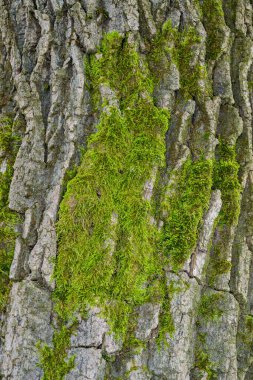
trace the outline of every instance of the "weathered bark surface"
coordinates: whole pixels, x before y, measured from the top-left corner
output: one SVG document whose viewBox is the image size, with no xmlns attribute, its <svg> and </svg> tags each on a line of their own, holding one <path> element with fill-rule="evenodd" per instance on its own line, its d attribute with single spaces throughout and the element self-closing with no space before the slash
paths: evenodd
<svg viewBox="0 0 253 380">
<path fill-rule="evenodd" d="M 0 0 L 0 105 L 2 114 L 11 111 L 24 117 L 26 129 L 16 161 L 10 193 L 10 207 L 22 215 L 24 221 L 21 235 L 17 241 L 10 276 L 13 282 L 7 313 L 3 317 L 0 352 L 1 379 L 40 379 L 43 371 L 38 367 L 37 340 L 50 344 L 53 332 L 52 322 L 54 318 L 50 296 L 52 289 L 52 261 L 57 251 L 55 224 L 62 194 L 64 174 L 71 165 L 79 162 L 80 147 L 95 128 L 96 122 L 93 115 L 89 93 L 85 83 L 84 56 L 96 52 L 103 34 L 113 30 L 123 33 L 130 32 L 140 43 L 140 50 L 145 53 L 145 41 L 153 36 L 162 23 L 169 19 L 177 29 L 193 24 L 202 39 L 196 50 L 196 58 L 201 65 L 207 64 L 205 58 L 207 35 L 211 32 L 200 18 L 197 1 L 189 0 L 101 0 Z M 218 135 L 232 144 L 236 144 L 240 166 L 240 181 L 242 185 L 241 210 L 238 224 L 230 229 L 226 258 L 231 264 L 231 270 L 218 276 L 212 284 L 208 283 L 206 275 L 211 261 L 208 252 L 215 220 L 221 209 L 221 199 L 219 190 L 213 191 L 209 209 L 205 215 L 197 248 L 183 270 L 170 276 L 178 282 L 180 278 L 188 284 L 183 291 L 174 295 L 171 306 L 176 333 L 169 340 L 169 346 L 159 350 L 153 339 L 157 326 L 159 311 L 156 306 L 144 305 L 140 313 L 138 335 L 149 341 L 146 349 L 132 357 L 122 353 L 121 348 L 111 341 L 107 326 L 93 310 L 88 320 L 80 323 L 77 336 L 72 339 L 70 352 L 76 354 L 76 366 L 66 379 L 167 379 L 171 380 L 206 379 L 208 375 L 197 362 L 196 353 L 201 346 L 211 362 L 215 363 L 217 379 L 253 379 L 252 343 L 246 343 L 243 337 L 250 334 L 245 327 L 245 316 L 253 316 L 253 279 L 252 275 L 253 229 L 252 109 L 253 53 L 252 0 L 223 0 L 225 19 L 217 25 L 222 43 L 220 51 L 213 61 L 208 62 L 208 71 L 212 80 L 213 96 L 201 101 L 196 99 L 184 100 L 178 96 L 180 86 L 178 69 L 174 65 L 156 89 L 157 103 L 171 111 L 171 123 L 167 138 L 167 164 L 170 169 L 180 166 L 189 155 L 196 156 L 201 148 L 206 157 L 214 158 Z M 220 318 L 212 320 L 197 315 L 198 301 L 203 294 L 223 294 L 219 309 L 223 311 Z M 108 356 L 117 354 L 114 363 L 106 362 L 104 353 Z M 198 337 L 205 335 L 205 342 L 200 342 Z"/>
</svg>

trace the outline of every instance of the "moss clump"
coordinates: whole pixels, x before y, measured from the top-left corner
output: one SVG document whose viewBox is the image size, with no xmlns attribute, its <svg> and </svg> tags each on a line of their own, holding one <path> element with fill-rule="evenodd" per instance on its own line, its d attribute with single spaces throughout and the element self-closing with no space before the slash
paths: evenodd
<svg viewBox="0 0 253 380">
<path fill-rule="evenodd" d="M 143 113 L 149 106 L 149 102 L 153 103 L 152 94 L 154 85 L 148 69 L 143 61 L 141 62 L 135 47 L 126 42 L 127 37 L 123 37 L 117 32 L 112 32 L 105 35 L 99 52 L 95 55 L 90 56 L 89 61 L 86 59 L 86 69 L 87 75 L 90 80 L 90 86 L 93 96 L 95 108 L 99 105 L 101 105 L 100 86 L 106 84 L 114 91 L 116 96 L 120 101 L 119 107 L 123 110 L 138 107 L 139 114 L 143 107 Z M 102 104 L 104 107 L 106 104 Z"/>
<path fill-rule="evenodd" d="M 159 285 L 163 295 L 162 299 L 161 310 L 159 317 L 158 333 L 157 342 L 159 347 L 161 347 L 163 343 L 166 347 L 167 342 L 165 338 L 167 334 L 168 335 L 172 336 L 175 330 L 174 327 L 174 322 L 171 313 L 170 304 L 171 306 L 171 300 L 173 296 L 176 292 L 180 291 L 180 286 L 175 288 L 175 284 L 172 282 L 168 285 L 166 273 L 164 274 Z"/>
<path fill-rule="evenodd" d="M 223 313 L 221 306 L 224 295 L 219 292 L 211 292 L 206 292 L 202 294 L 198 307 L 197 312 L 197 327 L 201 326 L 202 322 L 218 322 L 221 317 Z M 195 352 L 195 371 L 197 370 L 198 377 L 204 377 L 209 380 L 213 380 L 217 378 L 217 366 L 215 362 L 211 361 L 208 351 L 206 348 L 206 333 L 198 332 L 196 339 Z"/>
<path fill-rule="evenodd" d="M 241 187 L 238 176 L 239 164 L 236 159 L 236 151 L 235 146 L 229 145 L 224 141 L 220 140 L 217 150 L 217 157 L 214 166 L 214 171 L 213 188 L 221 190 L 222 207 L 216 223 L 216 231 L 211 252 L 211 257 L 208 269 L 207 277 L 210 285 L 213 287 L 218 276 L 228 273 L 231 269 L 231 263 L 228 258 L 231 236 L 231 227 L 237 224 L 240 211 Z"/>
<path fill-rule="evenodd" d="M 193 59 L 196 53 L 195 48 L 201 41 L 201 38 L 196 31 L 195 27 L 190 27 L 187 29 L 182 31 L 179 35 L 177 44 L 175 46 L 174 55 L 180 74 L 180 84 L 182 92 L 185 98 L 189 98 L 194 97 L 200 98 L 204 96 L 206 91 L 206 88 L 203 89 L 200 85 L 200 80 L 206 80 L 207 78 L 206 68 L 197 62 L 193 65 Z"/>
<path fill-rule="evenodd" d="M 224 27 L 225 23 L 224 18 L 224 14 L 222 6 L 222 0 L 203 0 L 202 6 L 203 16 L 203 22 L 207 32 L 206 52 L 206 56 L 208 60 L 216 60 L 219 56 L 222 50 L 222 46 L 224 38 Z"/>
<path fill-rule="evenodd" d="M 46 368 L 44 380 L 53 379 L 54 367 L 63 365 L 62 374 L 69 364 L 65 362 L 69 342 L 69 338 L 65 340 L 66 344 L 57 346 L 61 336 L 64 332 L 66 323 L 77 311 L 85 316 L 89 307 L 98 306 L 117 337 L 124 340 L 124 348 L 138 344 L 134 336 L 136 311 L 138 306 L 151 301 L 162 305 L 162 311 L 160 315 L 158 341 L 162 341 L 165 334 L 174 331 L 170 311 L 170 300 L 174 290 L 168 285 L 165 267 L 169 262 L 175 271 L 180 268 L 196 246 L 199 228 L 204 212 L 208 206 L 212 186 L 213 164 L 211 160 L 201 159 L 197 161 L 187 160 L 178 176 L 175 194 L 168 199 L 168 217 L 161 231 L 152 220 L 151 215 L 160 215 L 153 205 L 161 206 L 144 196 L 146 183 L 154 176 L 154 168 L 159 169 L 165 165 L 165 134 L 168 127 L 169 114 L 167 110 L 156 107 L 152 95 L 155 83 L 155 78 L 150 69 L 140 58 L 135 46 L 125 37 L 116 32 L 106 34 L 97 54 L 91 56 L 85 62 L 87 76 L 95 110 L 100 112 L 100 120 L 96 132 L 90 138 L 80 166 L 75 177 L 69 181 L 65 195 L 60 207 L 58 227 L 59 249 L 55 270 L 56 288 L 54 295 L 57 313 L 62 320 L 62 330 L 56 333 L 53 348 L 46 347 L 42 349 L 42 367 Z M 186 73 L 186 68 L 193 57 L 192 44 L 200 42 L 194 30 L 177 33 L 173 60 L 180 66 L 184 65 L 180 60 L 185 58 L 185 70 L 181 71 L 182 90 L 186 96 L 196 96 L 199 74 L 192 78 L 192 69 Z M 160 45 L 164 44 L 169 35 L 175 33 L 167 23 L 163 29 Z M 151 57 L 155 62 L 161 52 L 158 50 Z M 166 53 L 171 53 L 170 46 Z M 101 97 L 107 92 L 109 96 Z"/>
<path fill-rule="evenodd" d="M 192 0 L 193 2 L 193 4 L 201 20 L 203 19 L 203 15 L 202 4 L 200 0 Z"/>
<path fill-rule="evenodd" d="M 160 31 L 154 37 L 152 41 L 150 41 L 150 46 L 148 56 L 147 56 L 150 69 L 155 82 L 157 83 L 163 79 L 165 75 L 169 75 L 168 74 L 172 60 L 173 62 L 174 56 L 175 42 L 178 37 L 178 32 L 176 28 L 173 28 L 171 20 L 167 20 L 163 25 Z"/>
<path fill-rule="evenodd" d="M 219 218 L 216 229 L 216 234 L 218 238 L 214 240 L 211 253 L 211 258 L 208 267 L 207 279 L 210 286 L 215 286 L 215 284 L 217 277 L 230 272 L 232 265 L 228 259 L 229 243 L 231 239 L 231 231 L 227 226 L 219 225 Z"/>
<path fill-rule="evenodd" d="M 219 225 L 223 225 L 232 226 L 237 224 L 240 211 L 241 186 L 239 180 L 238 176 L 239 168 L 239 164 L 236 159 L 236 153 L 235 146 L 228 145 L 227 143 L 221 140 L 218 147 L 217 154 L 217 158 L 214 169 L 214 188 L 221 190 L 222 203 L 222 207 L 221 212 L 219 218 Z"/>
<path fill-rule="evenodd" d="M 208 353 L 207 354 L 204 350 L 198 349 L 195 355 L 195 368 L 196 368 L 200 371 L 202 371 L 200 373 L 204 378 L 208 380 L 212 380 L 217 379 L 217 375 L 215 369 L 215 363 L 211 362 Z M 207 374 L 207 378 L 206 376 Z"/>
<path fill-rule="evenodd" d="M 179 269 L 190 256 L 195 248 L 197 241 L 199 227 L 201 223 L 204 211 L 208 208 L 209 201 L 211 193 L 213 165 L 212 160 L 201 159 L 194 162 L 187 160 L 182 167 L 176 187 L 174 195 L 168 199 L 168 216 L 165 221 L 164 234 L 164 249 L 170 263 L 174 269 Z"/>
<path fill-rule="evenodd" d="M 221 241 L 213 246 L 213 254 L 212 259 L 209 265 L 208 272 L 208 282 L 210 286 L 214 286 L 217 278 L 217 276 L 219 276 L 230 272 L 232 266 L 231 262 L 226 259 L 226 248 L 223 241 Z M 225 239 L 225 242 L 227 242 L 227 239 Z"/>
<path fill-rule="evenodd" d="M 68 328 L 65 326 L 63 326 L 60 331 L 55 331 L 53 339 L 54 351 L 48 346 L 41 343 L 37 344 L 37 347 L 40 351 L 40 363 L 43 368 L 44 372 L 42 380 L 54 379 L 55 380 L 62 380 L 70 371 L 74 367 L 74 363 L 75 357 L 73 356 L 67 360 L 66 355 L 67 357 L 66 351 L 69 346 L 70 342 L 70 338 L 74 328 Z"/>
<path fill-rule="evenodd" d="M 156 82 L 162 80 L 165 75 L 168 75 L 170 66 L 172 62 L 176 65 L 179 70 L 180 76 L 180 86 L 182 93 L 185 98 L 198 97 L 202 97 L 205 93 L 206 89 L 201 88 L 199 81 L 207 79 L 206 68 L 197 62 L 193 63 L 195 55 L 195 46 L 201 43 L 201 38 L 194 27 L 190 26 L 180 32 L 172 26 L 171 20 L 168 20 L 163 26 L 161 30 L 154 38 L 150 45 L 150 52 L 148 56 L 149 65 Z"/>
<path fill-rule="evenodd" d="M 58 224 L 59 252 L 55 273 L 57 288 L 54 296 L 57 304 L 57 312 L 66 320 L 77 310 L 85 314 L 88 307 L 97 305 L 102 308 L 104 314 L 117 336 L 126 336 L 129 328 L 129 322 L 136 307 L 151 299 L 163 303 L 164 291 L 155 280 L 163 277 L 162 255 L 158 253 L 157 243 L 159 239 L 159 229 L 149 221 L 152 210 L 151 202 L 143 196 L 145 184 L 152 176 L 152 168 L 164 165 L 165 149 L 165 133 L 168 127 L 168 112 L 156 107 L 151 96 L 154 87 L 147 68 L 141 61 L 134 46 L 116 32 L 112 32 L 104 37 L 99 55 L 90 57 L 88 72 L 90 78 L 96 105 L 102 105 L 99 91 L 101 85 L 108 85 L 115 93 L 119 101 L 119 107 L 102 104 L 105 109 L 101 115 L 96 133 L 90 137 L 87 149 L 75 178 L 69 182 L 67 191 L 61 204 Z"/>
<path fill-rule="evenodd" d="M 241 319 L 240 328 L 237 337 L 239 344 L 245 348 L 243 349 L 251 352 L 253 348 L 253 316 L 251 315 L 243 315 Z"/>
<path fill-rule="evenodd" d="M 253 335 L 253 316 L 251 315 L 247 315 L 245 318 L 245 325 L 247 329 L 248 332 Z"/>
<path fill-rule="evenodd" d="M 13 174 L 13 167 L 19 145 L 20 137 L 13 135 L 13 123 L 12 119 L 8 117 L 5 117 L 0 120 L 0 196 L 0 232 L 1 236 L 0 251 L 0 312 L 5 308 L 10 288 L 9 273 L 10 268 L 13 256 L 15 241 L 16 237 L 15 226 L 18 222 L 19 219 L 16 213 L 11 211 L 8 206 L 8 198 L 10 185 Z"/>
<path fill-rule="evenodd" d="M 206 320 L 216 321 L 219 320 L 223 313 L 223 312 L 219 305 L 223 298 L 224 297 L 222 293 L 215 293 L 211 294 L 206 294 L 202 295 L 200 302 L 198 315 Z"/>
</svg>

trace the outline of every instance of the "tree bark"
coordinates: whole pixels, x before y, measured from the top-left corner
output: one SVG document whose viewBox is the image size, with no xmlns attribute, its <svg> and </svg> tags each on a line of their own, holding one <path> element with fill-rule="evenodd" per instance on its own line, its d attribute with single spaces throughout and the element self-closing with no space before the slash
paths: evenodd
<svg viewBox="0 0 253 380">
<path fill-rule="evenodd" d="M 60 204 L 66 189 L 66 172 L 82 161 L 81 147 L 87 147 L 87 138 L 95 132 L 101 116 L 101 110 L 95 111 L 84 62 L 99 51 L 103 37 L 114 31 L 134 42 L 141 61 L 149 65 L 149 70 L 156 78 L 152 100 L 157 108 L 170 111 L 169 127 L 166 136 L 166 167 L 163 172 L 161 186 L 171 187 L 177 180 L 174 176 L 189 158 L 193 162 L 203 159 L 212 161 L 219 178 L 213 181 L 209 202 L 197 227 L 198 241 L 178 271 L 169 265 L 166 269 L 167 282 L 180 285 L 180 291 L 171 293 L 170 310 L 175 333 L 166 335 L 168 344 L 160 346 L 156 343 L 161 305 L 149 302 L 138 307 L 137 335 L 146 343 L 139 351 L 127 350 L 110 336 L 108 325 L 99 313 L 98 308 L 90 309 L 87 319 L 78 318 L 78 327 L 67 348 L 67 355 L 76 355 L 74 368 L 66 375 L 66 379 L 160 379 L 179 380 L 192 379 L 249 380 L 253 378 L 252 354 L 253 326 L 253 279 L 252 275 L 253 255 L 253 170 L 252 166 L 253 48 L 253 5 L 251 0 L 170 0 L 79 0 L 0 0 L 0 110 L 3 117 L 11 114 L 15 121 L 20 120 L 25 127 L 19 130 L 22 140 L 16 159 L 9 194 L 9 207 L 21 217 L 10 274 L 12 285 L 7 306 L 1 315 L 0 378 L 5 379 L 42 379 L 44 370 L 39 365 L 39 351 L 35 345 L 40 341 L 51 346 L 57 318 L 51 295 L 57 283 L 51 281 L 57 249 L 56 223 Z M 167 50 L 154 58 L 156 39 L 168 19 L 175 37 L 167 40 Z M 222 171 L 220 167 L 228 165 L 239 168 L 227 181 L 227 187 L 238 192 L 227 196 L 223 175 L 232 173 Z M 120 102 L 121 94 L 108 95 L 109 87 L 105 96 L 109 102 Z M 221 153 L 222 145 L 231 152 L 231 159 Z M 150 197 L 154 196 L 152 180 L 149 184 Z M 197 39 L 186 33 L 193 29 Z M 188 183 L 188 173 L 184 181 Z"/>
</svg>

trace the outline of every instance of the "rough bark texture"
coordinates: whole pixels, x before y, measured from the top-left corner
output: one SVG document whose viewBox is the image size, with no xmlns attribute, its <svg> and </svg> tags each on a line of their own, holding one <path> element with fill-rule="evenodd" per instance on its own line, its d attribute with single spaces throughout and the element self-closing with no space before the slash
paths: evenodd
<svg viewBox="0 0 253 380">
<path fill-rule="evenodd" d="M 173 27 L 181 31 L 189 26 L 194 27 L 200 37 L 200 42 L 194 46 L 193 60 L 206 67 L 212 90 L 208 97 L 182 96 L 179 68 L 173 63 L 155 88 L 155 98 L 158 106 L 169 109 L 171 116 L 169 130 L 166 136 L 168 174 L 175 168 L 180 168 L 188 157 L 197 158 L 204 152 L 205 158 L 213 159 L 217 153 L 218 138 L 236 147 L 241 187 L 240 214 L 238 222 L 227 227 L 225 239 L 215 221 L 222 207 L 221 189 L 214 189 L 199 232 L 199 240 L 191 257 L 179 272 L 168 271 L 168 279 L 185 284 L 184 289 L 173 295 L 171 309 L 175 331 L 173 335 L 167 337 L 169 345 L 158 348 L 154 338 L 158 327 L 159 305 L 146 304 L 140 307 L 136 336 L 147 342 L 145 348 L 132 354 L 124 351 L 108 332 L 108 326 L 95 309 L 91 311 L 87 320 L 81 320 L 76 334 L 71 339 L 70 354 L 76 353 L 75 367 L 65 378 L 70 379 L 164 379 L 175 380 L 216 378 L 220 380 L 253 380 L 252 352 L 253 282 L 252 272 L 253 258 L 253 170 L 252 165 L 253 49 L 252 0 L 223 0 L 223 13 L 211 23 L 207 13 L 213 13 L 212 1 L 208 10 L 205 2 L 189 0 L 79 0 L 0 0 L 0 109 L 3 115 L 11 112 L 25 122 L 25 130 L 17 157 L 9 197 L 10 208 L 20 214 L 23 220 L 17 240 L 10 276 L 13 283 L 6 312 L 1 315 L 0 367 L 2 379 L 40 379 L 43 375 L 38 363 L 38 351 L 35 344 L 39 341 L 51 344 L 53 334 L 54 314 L 50 296 L 54 285 L 50 280 L 53 266 L 52 261 L 57 252 L 57 240 L 55 226 L 59 205 L 65 188 L 64 179 L 66 170 L 80 161 L 80 146 L 85 146 L 88 137 L 95 129 L 98 115 L 93 113 L 84 67 L 84 57 L 95 53 L 104 34 L 114 30 L 123 34 L 128 33 L 139 45 L 139 53 L 145 57 L 148 42 L 156 35 L 165 21 L 171 19 Z M 215 264 L 216 246 L 224 239 L 222 262 Z M 213 279 L 213 268 L 225 262 L 230 264 L 225 271 L 218 271 Z M 213 32 L 216 50 L 211 50 Z M 206 305 L 210 296 L 216 303 Z M 200 89 L 203 84 L 200 78 L 198 85 Z M 189 65 L 189 77 L 192 69 Z M 152 195 L 152 183 L 149 189 Z"/>
</svg>

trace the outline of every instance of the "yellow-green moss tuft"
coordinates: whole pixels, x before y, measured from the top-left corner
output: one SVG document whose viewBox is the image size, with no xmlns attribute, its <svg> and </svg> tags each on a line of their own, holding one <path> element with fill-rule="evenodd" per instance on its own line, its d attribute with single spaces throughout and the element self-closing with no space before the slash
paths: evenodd
<svg viewBox="0 0 253 380">
<path fill-rule="evenodd" d="M 207 31 L 207 40 L 206 45 L 207 47 L 206 52 L 206 56 L 208 60 L 216 60 L 219 56 L 222 50 L 222 46 L 224 38 L 224 27 L 225 25 L 224 14 L 222 6 L 222 0 L 203 0 L 202 8 L 203 16 L 203 22 L 205 27 Z"/>
<path fill-rule="evenodd" d="M 180 75 L 180 88 L 183 95 L 186 99 L 193 97 L 201 98 L 207 94 L 208 88 L 206 83 L 207 77 L 206 67 L 201 65 L 194 60 L 196 46 L 201 43 L 201 38 L 193 26 L 189 26 L 180 31 L 172 26 L 171 20 L 167 20 L 164 24 L 161 30 L 150 43 L 150 50 L 148 57 L 149 66 L 155 82 L 163 80 L 165 75 L 168 75 L 171 63 L 174 63 L 178 68 Z M 206 85 L 200 85 L 201 79 Z"/>
<path fill-rule="evenodd" d="M 215 164 L 214 173 L 214 187 L 221 190 L 222 198 L 222 209 L 219 218 L 219 224 L 230 226 L 238 224 L 237 223 L 240 211 L 241 186 L 239 180 L 238 176 L 239 168 L 239 164 L 236 159 L 236 153 L 235 146 L 229 145 L 221 140 L 218 147 L 217 154 L 217 159 Z"/>
<path fill-rule="evenodd" d="M 197 243 L 199 228 L 202 221 L 203 213 L 208 207 L 210 197 L 211 193 L 212 181 L 213 164 L 212 160 L 201 159 L 195 162 L 187 160 L 183 166 L 179 175 L 179 179 L 177 183 L 175 192 L 168 200 L 168 217 L 165 221 L 164 236 L 164 247 L 165 253 L 168 257 L 173 269 L 180 269 L 184 263 L 191 255 Z"/>
</svg>

